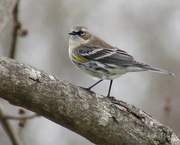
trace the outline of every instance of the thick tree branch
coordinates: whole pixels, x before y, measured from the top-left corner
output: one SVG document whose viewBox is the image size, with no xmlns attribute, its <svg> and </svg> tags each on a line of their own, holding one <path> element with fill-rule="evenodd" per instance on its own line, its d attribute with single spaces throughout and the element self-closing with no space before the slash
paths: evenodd
<svg viewBox="0 0 180 145">
<path fill-rule="evenodd" d="M 154 145 L 159 144 L 171 144 L 176 145 L 180 144 L 180 141 L 171 129 L 161 124 L 143 111 L 136 108 L 121 101 L 111 100 L 107 98 L 85 90 L 79 87 L 73 85 L 66 81 L 64 81 L 35 68 L 5 57 L 0 57 L 0 96 L 12 104 L 26 108 L 39 114 L 81 135 L 96 144 L 105 145 L 122 145 L 126 144 L 131 145 L 146 144 L 150 144 Z"/>
</svg>

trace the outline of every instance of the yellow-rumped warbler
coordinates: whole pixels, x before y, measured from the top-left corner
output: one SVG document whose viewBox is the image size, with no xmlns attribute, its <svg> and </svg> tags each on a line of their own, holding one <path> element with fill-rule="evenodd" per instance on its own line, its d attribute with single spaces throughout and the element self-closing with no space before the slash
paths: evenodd
<svg viewBox="0 0 180 145">
<path fill-rule="evenodd" d="M 138 62 L 130 55 L 126 52 L 110 45 L 94 35 L 89 29 L 83 26 L 75 26 L 70 30 L 69 35 L 70 35 L 69 42 L 69 56 L 72 62 L 76 65 L 82 70 L 88 74 L 94 77 L 100 78 L 100 80 L 88 88 L 89 90 L 96 85 L 105 79 L 110 80 L 110 84 L 108 94 L 107 96 L 109 97 L 113 80 L 128 72 L 147 71 L 152 71 L 171 75 L 175 75 L 164 70 L 152 67 L 149 65 L 142 63 Z"/>
</svg>

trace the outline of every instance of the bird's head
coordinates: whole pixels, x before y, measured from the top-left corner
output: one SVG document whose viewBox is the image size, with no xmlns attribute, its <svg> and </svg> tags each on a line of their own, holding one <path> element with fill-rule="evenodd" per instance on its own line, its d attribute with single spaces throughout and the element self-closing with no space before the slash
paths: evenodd
<svg viewBox="0 0 180 145">
<path fill-rule="evenodd" d="M 69 33 L 68 34 L 70 35 L 69 42 L 75 45 L 85 44 L 89 42 L 91 40 L 92 36 L 92 35 L 91 31 L 87 28 L 83 26 L 75 26 L 71 28 Z"/>
</svg>

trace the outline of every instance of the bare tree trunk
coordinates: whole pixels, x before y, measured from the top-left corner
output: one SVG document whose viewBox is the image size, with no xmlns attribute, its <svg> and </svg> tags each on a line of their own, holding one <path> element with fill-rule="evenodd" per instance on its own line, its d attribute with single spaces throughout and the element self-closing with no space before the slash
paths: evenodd
<svg viewBox="0 0 180 145">
<path fill-rule="evenodd" d="M 143 111 L 138 109 L 133 106 L 121 101 L 112 100 L 94 93 L 95 92 L 89 92 L 66 81 L 57 78 L 42 71 L 30 66 L 5 57 L 0 57 L 0 96 L 12 104 L 26 108 L 39 114 L 79 134 L 95 144 L 104 145 L 126 145 L 150 144 L 154 145 L 161 144 L 168 144 L 179 145 L 180 141 L 171 129 L 161 124 Z"/>
</svg>

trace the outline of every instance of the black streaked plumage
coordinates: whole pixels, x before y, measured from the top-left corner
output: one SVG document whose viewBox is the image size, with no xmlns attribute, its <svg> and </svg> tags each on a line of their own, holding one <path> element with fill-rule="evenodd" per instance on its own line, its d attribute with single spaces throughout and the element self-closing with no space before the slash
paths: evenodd
<svg viewBox="0 0 180 145">
<path fill-rule="evenodd" d="M 110 85 L 108 93 L 109 97 L 113 80 L 114 79 L 128 72 L 143 71 L 152 71 L 171 75 L 175 75 L 164 70 L 152 67 L 151 66 L 137 61 L 130 55 L 126 52 L 122 50 L 112 46 L 108 44 L 104 41 L 92 34 L 90 30 L 83 26 L 76 26 L 71 29 L 69 33 L 70 34 L 69 45 L 69 55 L 72 62 L 85 72 L 95 77 L 97 77 L 101 79 L 93 85 L 88 88 L 89 89 L 90 89 L 105 79 L 110 80 Z"/>
</svg>

